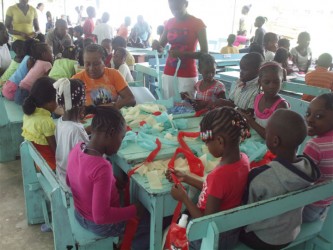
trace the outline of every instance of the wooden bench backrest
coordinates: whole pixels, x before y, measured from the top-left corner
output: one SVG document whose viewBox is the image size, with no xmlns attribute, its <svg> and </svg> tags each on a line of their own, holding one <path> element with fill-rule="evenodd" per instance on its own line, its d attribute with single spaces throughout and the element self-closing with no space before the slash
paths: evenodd
<svg viewBox="0 0 333 250">
<path fill-rule="evenodd" d="M 331 91 L 331 90 L 324 88 L 316 87 L 298 83 L 288 82 L 283 82 L 281 89 L 281 90 L 286 91 L 288 91 L 296 93 L 300 93 L 314 96 L 318 96 L 325 93 L 330 93 Z"/>
</svg>

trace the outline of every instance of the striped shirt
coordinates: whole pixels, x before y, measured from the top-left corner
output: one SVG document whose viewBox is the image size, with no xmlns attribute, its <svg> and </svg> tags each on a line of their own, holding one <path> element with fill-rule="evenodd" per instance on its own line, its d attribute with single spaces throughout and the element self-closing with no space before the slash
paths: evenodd
<svg viewBox="0 0 333 250">
<path fill-rule="evenodd" d="M 330 89 L 332 92 L 333 90 L 333 72 L 329 72 L 327 68 L 317 66 L 315 70 L 306 74 L 305 77 L 305 81 L 307 85 L 312 86 Z M 302 99 L 310 102 L 314 97 L 315 96 L 306 95 L 304 94 L 302 98 Z"/>
<path fill-rule="evenodd" d="M 319 168 L 321 172 L 321 176 L 319 182 L 325 181 L 333 179 L 333 129 L 325 134 L 312 139 L 308 141 L 304 150 L 304 154 L 310 157 Z M 315 205 L 320 206 L 326 206 L 331 204 L 333 200 L 333 197 L 329 197 L 331 198 L 314 203 Z"/>
<path fill-rule="evenodd" d="M 225 87 L 223 83 L 219 81 L 214 79 L 214 80 L 213 84 L 203 91 L 200 90 L 200 86 L 204 83 L 204 80 L 202 80 L 198 81 L 195 85 L 195 99 L 199 100 L 210 101 L 216 101 L 221 93 L 225 93 Z"/>
<path fill-rule="evenodd" d="M 252 80 L 245 83 L 244 83 L 239 80 L 237 81 L 236 86 L 230 93 L 229 98 L 233 101 L 236 106 L 244 110 L 250 109 L 254 109 L 254 102 L 255 98 L 259 92 L 258 76 Z"/>
</svg>

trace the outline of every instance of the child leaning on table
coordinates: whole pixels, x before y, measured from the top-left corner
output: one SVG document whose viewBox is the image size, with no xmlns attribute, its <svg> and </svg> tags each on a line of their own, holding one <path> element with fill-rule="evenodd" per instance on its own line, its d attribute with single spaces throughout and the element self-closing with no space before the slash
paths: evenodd
<svg viewBox="0 0 333 250">
<path fill-rule="evenodd" d="M 55 171 L 56 167 L 55 160 L 56 142 L 54 134 L 55 132 L 55 124 L 50 114 L 57 108 L 56 97 L 56 91 L 53 86 L 54 80 L 48 77 L 41 77 L 33 84 L 29 96 L 25 100 L 22 106 L 24 114 L 23 119 L 22 135 L 24 139 L 32 142 L 35 147 L 47 162 L 51 169 Z"/>
<path fill-rule="evenodd" d="M 76 144 L 80 142 L 89 142 L 89 138 L 81 121 L 84 117 L 85 107 L 85 92 L 84 83 L 78 79 L 73 79 L 61 78 L 53 84 L 57 91 L 57 104 L 64 109 L 64 114 L 57 121 L 55 135 L 57 145 L 56 152 L 56 172 L 60 182 L 65 187 L 67 187 L 66 182 L 67 161 L 69 153 Z"/>
<path fill-rule="evenodd" d="M 333 180 L 333 93 L 329 93 L 318 96 L 310 102 L 305 118 L 308 126 L 308 136 L 316 136 L 307 142 L 304 150 L 304 154 L 311 158 L 321 171 L 321 177 L 318 182 Z M 305 207 L 303 211 L 303 221 L 307 222 L 311 222 L 321 218 L 325 217 L 327 210 L 333 201 L 333 197 L 314 203 Z"/>
<path fill-rule="evenodd" d="M 215 79 L 214 78 L 216 71 L 216 63 L 214 57 L 209 54 L 201 54 L 199 61 L 198 70 L 201 75 L 203 79 L 198 81 L 194 86 L 195 90 L 195 99 L 191 99 L 190 95 L 186 92 L 181 93 L 182 98 L 191 102 L 195 110 L 200 110 L 206 108 L 212 108 L 215 104 L 218 99 L 225 99 L 225 87 L 223 83 Z"/>
<path fill-rule="evenodd" d="M 239 206 L 242 201 L 242 197 L 245 190 L 249 169 L 249 162 L 248 158 L 245 154 L 240 152 L 239 143 L 249 135 L 249 128 L 243 116 L 231 107 L 223 107 L 211 111 L 205 115 L 200 124 L 200 128 L 202 139 L 207 146 L 210 153 L 217 158 L 221 158 L 220 164 L 211 172 L 207 176 L 206 181 L 203 182 L 191 176 L 176 170 L 172 172 L 168 170 L 165 176 L 172 182 L 171 174 L 174 173 L 179 180 L 197 188 L 202 191 L 199 197 L 198 203 L 194 204 L 180 185 L 174 185 L 171 190 L 171 194 L 173 198 L 184 203 L 192 218 L 196 218 L 200 217 Z M 229 249 L 237 243 L 238 239 L 239 230 L 237 229 L 220 234 L 219 249 Z M 191 249 L 200 249 L 201 241 L 195 241 L 190 243 Z"/>
<path fill-rule="evenodd" d="M 65 48 L 64 47 L 61 58 L 59 58 L 55 60 L 52 68 L 49 73 L 49 77 L 50 77 L 56 80 L 63 78 L 71 78 L 76 72 L 74 67 L 78 66 L 78 61 L 76 60 L 77 54 L 77 52 L 75 46 L 70 46 Z"/>
<path fill-rule="evenodd" d="M 304 120 L 298 113 L 285 109 L 277 109 L 269 120 L 266 129 L 266 144 L 269 150 L 278 157 L 266 165 L 252 169 L 248 178 L 248 185 L 244 199 L 247 204 L 264 200 L 308 187 L 313 183 L 318 180 L 320 174 L 319 170 L 311 160 L 304 156 L 296 156 L 298 146 L 302 143 L 306 136 L 306 125 Z M 248 246 L 254 249 L 280 249 L 290 244 L 299 234 L 302 221 L 302 207 L 274 217 L 246 226 L 240 235 L 240 240 Z"/>
</svg>

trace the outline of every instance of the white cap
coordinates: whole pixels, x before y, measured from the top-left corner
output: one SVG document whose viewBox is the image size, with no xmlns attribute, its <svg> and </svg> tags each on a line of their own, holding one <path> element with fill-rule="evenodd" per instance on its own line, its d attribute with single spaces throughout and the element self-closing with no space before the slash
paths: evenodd
<svg viewBox="0 0 333 250">
<path fill-rule="evenodd" d="M 187 224 L 188 216 L 187 214 L 182 214 L 182 215 L 179 221 L 178 225 L 183 228 L 186 228 Z"/>
</svg>

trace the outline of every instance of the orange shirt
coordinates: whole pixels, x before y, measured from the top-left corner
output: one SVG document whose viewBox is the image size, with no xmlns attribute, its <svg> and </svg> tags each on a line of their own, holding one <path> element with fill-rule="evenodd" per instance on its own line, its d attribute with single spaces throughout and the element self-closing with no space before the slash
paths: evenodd
<svg viewBox="0 0 333 250">
<path fill-rule="evenodd" d="M 118 97 L 118 93 L 125 88 L 129 86 L 128 85 L 122 76 L 117 70 L 109 68 L 104 68 L 104 72 L 103 76 L 97 79 L 93 79 L 89 77 L 86 71 L 84 70 L 78 73 L 71 78 L 73 78 L 82 80 L 85 84 L 86 90 L 86 105 L 92 105 L 92 104 L 96 105 L 105 104 L 117 101 Z"/>
<path fill-rule="evenodd" d="M 122 23 L 118 30 L 117 34 L 118 36 L 122 36 L 126 41 L 128 37 L 128 27 L 123 24 Z"/>
<path fill-rule="evenodd" d="M 333 72 L 329 72 L 327 68 L 317 66 L 315 70 L 310 72 L 306 74 L 305 79 L 306 84 L 310 86 L 312 86 L 330 89 L 332 92 L 333 90 Z M 314 98 L 314 96 L 306 95 L 304 94 L 302 98 L 303 100 L 310 101 Z"/>
</svg>

